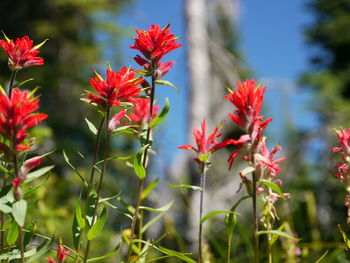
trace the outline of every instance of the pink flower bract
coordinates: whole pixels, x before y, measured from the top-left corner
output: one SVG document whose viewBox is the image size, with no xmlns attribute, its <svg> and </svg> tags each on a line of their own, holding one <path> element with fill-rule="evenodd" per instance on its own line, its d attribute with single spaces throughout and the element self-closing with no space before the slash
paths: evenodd
<svg viewBox="0 0 350 263">
<path fill-rule="evenodd" d="M 130 120 L 131 120 L 135 123 L 142 125 L 148 122 L 150 113 L 150 99 L 146 98 L 140 98 L 135 101 L 135 105 L 133 108 L 134 112 L 133 113 L 129 115 Z M 152 115 L 152 119 L 156 116 L 160 106 L 159 105 L 155 105 L 154 107 L 153 105 Z"/>
</svg>

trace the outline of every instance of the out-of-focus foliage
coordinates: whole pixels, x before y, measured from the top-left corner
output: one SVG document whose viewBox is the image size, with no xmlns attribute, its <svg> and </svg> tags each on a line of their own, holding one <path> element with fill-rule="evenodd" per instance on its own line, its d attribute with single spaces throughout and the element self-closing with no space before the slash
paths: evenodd
<svg viewBox="0 0 350 263">
<path fill-rule="evenodd" d="M 315 105 L 323 121 L 349 126 L 350 122 L 350 106 L 349 102 L 350 96 L 350 53 L 349 49 L 350 43 L 350 1 L 346 0 L 315 0 L 309 2 L 308 7 L 315 17 L 313 22 L 308 28 L 306 32 L 307 39 L 314 48 L 310 60 L 314 67 L 311 71 L 303 75 L 302 79 L 302 83 L 315 88 L 319 95 L 317 102 Z"/>
</svg>

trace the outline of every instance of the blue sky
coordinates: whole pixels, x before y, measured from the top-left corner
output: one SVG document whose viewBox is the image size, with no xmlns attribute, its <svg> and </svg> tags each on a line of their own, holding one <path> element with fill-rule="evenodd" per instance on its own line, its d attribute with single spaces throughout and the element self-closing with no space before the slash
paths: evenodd
<svg viewBox="0 0 350 263">
<path fill-rule="evenodd" d="M 241 0 L 238 23 L 241 38 L 240 47 L 249 66 L 254 71 L 254 76 L 258 81 L 262 80 L 268 87 L 266 95 L 266 116 L 273 117 L 274 121 L 268 130 L 277 141 L 273 143 L 278 143 L 284 130 L 279 127 L 283 126 L 286 113 L 290 114 L 290 120 L 303 129 L 313 129 L 317 124 L 316 117 L 308 109 L 313 94 L 298 87 L 297 83 L 299 74 L 308 69 L 308 53 L 310 49 L 305 43 L 303 36 L 303 30 L 312 20 L 311 14 L 307 12 L 305 0 L 268 0 L 264 1 L 256 0 Z M 180 39 L 184 46 L 172 52 L 165 59 L 177 61 L 175 65 L 166 78 L 178 87 L 179 93 L 168 87 L 157 87 L 157 96 L 161 105 L 164 101 L 165 97 L 169 97 L 171 104 L 171 110 L 161 137 L 161 143 L 165 144 L 176 153 L 176 146 L 187 143 L 185 134 L 186 124 L 187 83 L 185 45 L 185 39 Z M 177 36 L 185 36 L 185 31 L 183 7 L 184 0 L 137 0 L 134 4 L 128 7 L 118 19 L 120 25 L 134 29 L 145 29 L 151 24 L 159 24 L 163 26 L 171 22 L 171 31 Z M 137 52 L 128 48 L 133 42 L 130 37 L 135 34 L 131 31 L 131 35 L 123 40 L 125 64 L 135 65 L 132 58 Z"/>
</svg>

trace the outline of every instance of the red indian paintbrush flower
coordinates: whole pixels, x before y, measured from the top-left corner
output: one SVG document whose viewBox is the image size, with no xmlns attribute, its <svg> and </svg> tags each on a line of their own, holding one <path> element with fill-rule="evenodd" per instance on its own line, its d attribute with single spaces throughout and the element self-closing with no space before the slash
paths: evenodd
<svg viewBox="0 0 350 263">
<path fill-rule="evenodd" d="M 30 40 L 28 36 L 21 37 L 23 39 L 17 38 L 15 41 L 8 39 L 5 34 L 6 41 L 0 39 L 0 46 L 4 49 L 7 54 L 9 58 L 8 64 L 11 68 L 16 69 L 20 69 L 26 67 L 37 65 L 43 65 L 44 63 L 43 58 L 37 56 L 39 52 L 39 48 L 46 42 L 46 40 L 39 44 L 33 47 L 33 40 Z"/>
<path fill-rule="evenodd" d="M 43 120 L 47 118 L 47 114 L 34 113 L 39 107 L 39 99 L 34 97 L 27 91 L 22 92 L 17 88 L 13 89 L 11 98 L 8 97 L 4 91 L 1 91 L 0 96 L 0 134 L 6 139 L 10 140 L 10 146 L 12 151 L 22 151 L 27 150 L 31 147 L 23 143 L 23 142 L 27 136 L 26 130 L 34 126 Z M 1 150 L 8 148 L 5 144 L 1 144 Z"/>
<path fill-rule="evenodd" d="M 238 81 L 237 86 L 238 86 L 237 90 L 225 96 L 224 97 L 230 101 L 237 108 L 233 114 L 229 114 L 229 116 L 237 125 L 241 127 L 244 131 L 249 132 L 257 122 L 261 120 L 263 116 L 260 116 L 260 113 L 264 97 L 264 93 L 267 87 L 261 88 L 256 84 L 255 80 L 247 80 L 242 83 Z"/>
<path fill-rule="evenodd" d="M 65 250 L 61 244 L 58 244 L 57 249 L 57 260 L 58 260 L 57 262 L 51 257 L 47 259 L 49 263 L 64 263 L 64 262 L 66 258 L 70 253 L 70 251 L 69 250 Z"/>
<path fill-rule="evenodd" d="M 206 120 L 203 120 L 201 124 L 201 130 L 194 128 L 193 132 L 193 136 L 197 146 L 197 148 L 191 145 L 185 145 L 177 147 L 180 149 L 190 150 L 194 151 L 198 154 L 198 158 L 195 159 L 196 162 L 201 162 L 201 157 L 203 156 L 207 157 L 205 159 L 209 158 L 210 154 L 226 146 L 232 144 L 236 144 L 234 145 L 240 144 L 249 140 L 249 136 L 242 136 L 239 140 L 227 139 L 219 143 L 215 141 L 218 138 L 223 134 L 218 134 L 219 130 L 220 130 L 221 126 L 217 126 L 213 132 L 206 138 Z"/>
<path fill-rule="evenodd" d="M 143 125 L 149 121 L 150 109 L 150 99 L 144 98 L 140 98 L 135 102 L 135 106 L 133 108 L 134 112 L 133 113 L 129 115 L 129 119 L 135 123 L 136 123 L 142 126 Z M 154 107 L 153 105 L 152 115 L 152 119 L 157 116 L 157 113 L 160 107 L 159 105 L 155 105 Z"/>
<path fill-rule="evenodd" d="M 175 39 L 174 34 L 170 34 L 170 23 L 165 28 L 161 29 L 159 25 L 151 25 L 148 29 L 148 31 L 142 30 L 136 30 L 137 38 L 135 39 L 134 46 L 130 46 L 130 48 L 139 50 L 145 57 L 153 63 L 157 63 L 164 55 L 177 48 L 181 46 L 182 44 L 176 42 L 176 37 Z"/>
<path fill-rule="evenodd" d="M 114 72 L 107 68 L 107 79 L 105 80 L 98 74 L 95 71 L 95 77 L 90 79 L 90 83 L 98 93 L 98 95 L 92 93 L 88 93 L 88 98 L 87 100 L 91 103 L 95 103 L 99 105 L 103 108 L 115 106 L 120 106 L 120 102 L 134 102 L 137 96 L 138 98 L 141 88 L 137 86 L 142 83 L 143 79 L 135 76 L 134 70 L 126 67 L 123 67 L 120 71 Z"/>
</svg>

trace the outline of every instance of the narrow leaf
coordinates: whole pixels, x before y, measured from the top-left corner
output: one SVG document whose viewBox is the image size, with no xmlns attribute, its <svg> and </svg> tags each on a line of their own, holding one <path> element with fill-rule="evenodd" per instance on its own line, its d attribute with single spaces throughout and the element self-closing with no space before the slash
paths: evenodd
<svg viewBox="0 0 350 263">
<path fill-rule="evenodd" d="M 96 222 L 91 228 L 88 232 L 87 235 L 88 240 L 91 240 L 97 237 L 100 232 L 103 228 L 107 218 L 107 207 L 104 207 L 102 211 L 101 215 L 97 220 Z"/>
<path fill-rule="evenodd" d="M 87 124 L 90 131 L 95 135 L 97 135 L 98 131 L 92 122 L 90 122 L 86 117 L 85 120 Z"/>
<path fill-rule="evenodd" d="M 171 250 L 161 246 L 158 247 L 158 248 L 162 253 L 176 257 L 186 262 L 191 263 L 196 263 L 195 261 L 188 257 L 183 254 L 183 253 Z"/>
<path fill-rule="evenodd" d="M 170 208 L 173 204 L 174 201 L 170 201 L 169 203 L 164 206 L 160 208 L 153 208 L 142 206 L 139 207 L 139 209 L 141 209 L 153 212 L 164 212 L 170 209 Z"/>
<path fill-rule="evenodd" d="M 143 200 L 150 194 L 157 185 L 159 181 L 159 178 L 156 178 L 152 183 L 147 186 L 147 188 L 142 191 L 141 198 Z"/>
<path fill-rule="evenodd" d="M 93 218 L 94 212 L 97 196 L 96 192 L 94 191 L 93 190 L 88 198 L 87 203 L 87 211 L 86 218 L 90 226 L 91 226 Z"/>
<path fill-rule="evenodd" d="M 319 263 L 326 257 L 329 252 L 329 250 L 328 250 L 314 263 Z"/>
<path fill-rule="evenodd" d="M 44 175 L 48 172 L 54 168 L 54 166 L 48 166 L 41 168 L 33 172 L 27 174 L 25 182 L 26 182 L 26 183 L 34 180 Z"/>
<path fill-rule="evenodd" d="M 26 259 L 26 263 L 29 263 L 37 261 L 37 260 L 42 258 L 51 247 L 54 241 L 55 237 L 54 236 L 49 240 L 47 240 L 42 243 L 37 249 L 37 252 L 31 257 L 27 260 Z"/>
<path fill-rule="evenodd" d="M 168 183 L 167 184 L 168 186 L 176 189 L 180 188 L 185 189 L 189 189 L 202 191 L 202 188 L 198 186 L 188 185 L 187 184 L 175 185 Z"/>
<path fill-rule="evenodd" d="M 24 247 L 27 247 L 28 244 L 29 246 L 30 240 L 34 232 L 34 230 L 36 223 L 34 222 L 33 221 L 27 230 L 29 231 L 25 233 L 24 236 Z"/>
<path fill-rule="evenodd" d="M 350 241 L 347 235 L 342 229 L 340 225 L 338 223 L 338 228 L 343 238 L 345 244 L 346 250 L 350 251 Z"/>
<path fill-rule="evenodd" d="M 179 92 L 178 88 L 175 87 L 171 82 L 164 80 L 156 80 L 155 83 L 158 84 L 162 85 L 169 86 L 175 89 L 176 92 Z"/>
<path fill-rule="evenodd" d="M 116 254 L 119 249 L 121 245 L 120 241 L 118 244 L 112 251 L 105 255 L 98 257 L 92 258 L 87 260 L 88 263 L 90 262 L 94 262 L 99 261 L 103 259 L 105 259 Z"/>
<path fill-rule="evenodd" d="M 166 116 L 168 114 L 170 107 L 170 103 L 168 98 L 166 98 L 166 100 L 165 105 L 160 113 L 151 121 L 150 126 L 152 128 L 159 124 Z"/>
<path fill-rule="evenodd" d="M 275 235 L 290 239 L 297 241 L 301 240 L 294 237 L 287 233 L 277 230 L 271 230 L 269 231 L 260 231 L 256 234 L 258 235 L 267 234 Z"/>
<path fill-rule="evenodd" d="M 80 238 L 80 234 L 81 230 L 78 224 L 77 220 L 76 215 L 74 215 L 72 227 L 72 232 L 73 244 L 75 249 L 78 249 Z"/>
<path fill-rule="evenodd" d="M 23 200 L 18 201 L 13 204 L 12 211 L 13 216 L 19 226 L 23 227 L 24 226 L 26 213 L 27 207 L 27 203 L 26 201 L 22 199 Z"/>
<path fill-rule="evenodd" d="M 79 177 L 82 181 L 85 187 L 88 187 L 88 183 L 86 181 L 76 168 L 72 165 L 67 155 L 63 149 L 63 155 L 64 159 L 66 162 L 71 168 Z"/>
<path fill-rule="evenodd" d="M 209 213 L 203 217 L 202 216 L 201 223 L 203 223 L 211 217 L 215 215 L 224 213 L 225 214 L 235 214 L 235 212 L 223 210 L 217 210 L 213 211 Z"/>
<path fill-rule="evenodd" d="M 144 153 L 144 152 L 148 147 L 150 145 L 146 145 L 142 147 L 136 155 L 134 159 L 134 168 L 135 174 L 140 178 L 138 179 L 142 179 L 146 177 L 146 171 L 142 163 L 142 157 Z"/>
<path fill-rule="evenodd" d="M 84 229 L 85 225 L 85 220 L 84 220 L 81 208 L 80 202 L 77 202 L 76 211 L 75 213 L 76 219 L 80 229 Z"/>
</svg>

